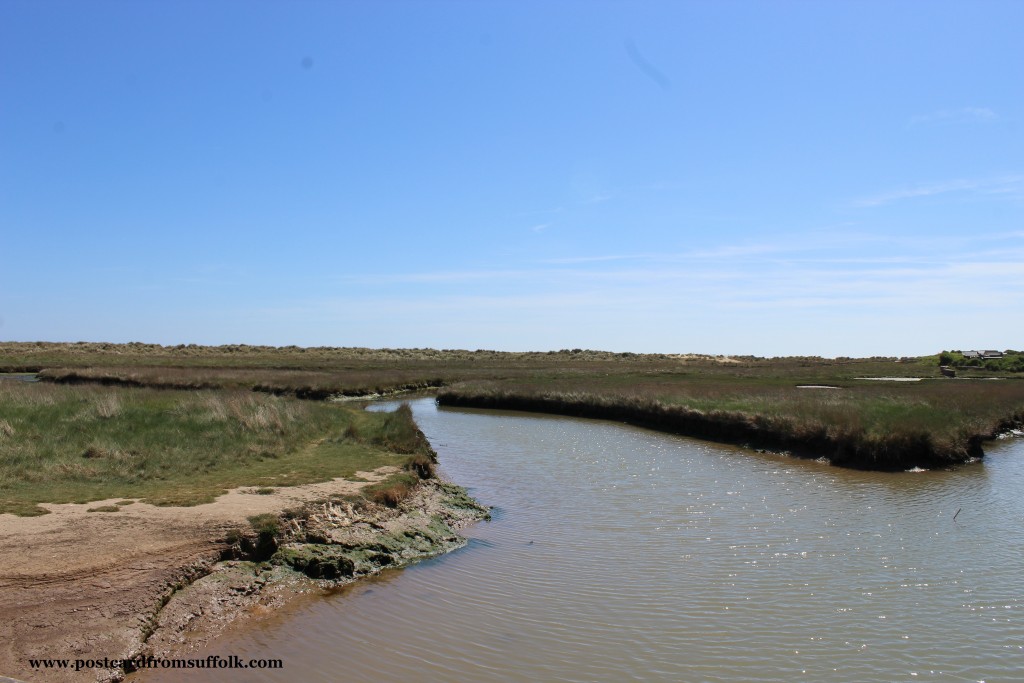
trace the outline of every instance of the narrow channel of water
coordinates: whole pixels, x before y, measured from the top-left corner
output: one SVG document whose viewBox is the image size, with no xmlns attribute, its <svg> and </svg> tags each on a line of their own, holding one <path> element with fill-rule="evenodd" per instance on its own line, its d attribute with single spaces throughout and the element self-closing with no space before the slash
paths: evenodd
<svg viewBox="0 0 1024 683">
<path fill-rule="evenodd" d="M 437 409 L 430 398 L 413 402 L 416 418 L 439 453 L 443 472 L 495 509 L 494 520 L 470 528 L 468 548 L 285 610 L 281 615 L 219 640 L 208 652 L 284 659 L 284 671 L 190 672 L 190 680 L 245 681 L 910 681 L 1012 681 L 1024 674 L 1024 438 L 991 444 L 985 462 L 949 471 L 891 474 L 857 472 L 598 421 L 480 410 Z"/>
</svg>

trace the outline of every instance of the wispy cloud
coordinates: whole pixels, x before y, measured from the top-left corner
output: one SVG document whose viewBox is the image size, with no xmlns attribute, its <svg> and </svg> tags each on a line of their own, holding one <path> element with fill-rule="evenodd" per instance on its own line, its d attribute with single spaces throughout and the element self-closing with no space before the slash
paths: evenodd
<svg viewBox="0 0 1024 683">
<path fill-rule="evenodd" d="M 643 260 L 653 258 L 653 254 L 612 254 L 610 255 L 583 256 L 546 259 L 540 262 L 543 264 L 560 265 L 570 265 L 590 263 L 596 263 L 631 260 Z"/>
<path fill-rule="evenodd" d="M 536 271 L 531 269 L 477 269 L 471 270 L 436 271 L 396 273 L 371 273 L 348 275 L 339 275 L 332 278 L 336 282 L 349 286 L 383 286 L 388 283 L 399 284 L 460 284 L 485 281 L 492 283 L 507 281 L 528 280 L 536 276 Z"/>
<path fill-rule="evenodd" d="M 909 122 L 913 126 L 932 124 L 957 123 L 984 122 L 992 121 L 998 118 L 997 114 L 991 109 L 986 107 L 964 107 L 960 108 L 940 110 L 920 115 L 913 116 Z"/>
<path fill-rule="evenodd" d="M 542 223 L 534 225 L 530 228 L 530 230 L 537 233 L 542 232 L 548 228 L 553 224 L 549 222 L 547 223 Z"/>
<path fill-rule="evenodd" d="M 517 212 L 511 215 L 514 217 L 520 217 L 544 215 L 557 214 L 563 213 L 567 210 L 565 206 L 560 205 L 542 209 L 538 209 Z"/>
<path fill-rule="evenodd" d="M 839 236 L 806 236 L 771 244 L 753 243 L 666 254 L 644 253 L 568 257 L 522 264 L 517 268 L 369 274 L 339 277 L 337 282 L 353 286 L 367 285 L 383 291 L 389 283 L 403 288 L 405 284 L 474 286 L 486 284 L 488 291 L 503 291 L 520 295 L 529 292 L 573 292 L 595 288 L 611 291 L 644 291 L 662 286 L 667 291 L 699 291 L 703 300 L 718 298 L 758 299 L 789 296 L 798 292 L 803 299 L 810 292 L 825 288 L 835 295 L 840 287 L 863 295 L 877 282 L 879 292 L 900 289 L 900 283 L 943 276 L 961 280 L 966 277 L 977 278 L 977 287 L 990 286 L 992 276 L 1004 284 L 1024 280 L 1024 246 L 1018 233 L 980 233 L 962 237 L 897 238 L 879 237 L 875 242 L 860 234 L 844 242 Z M 711 283 L 733 283 L 713 292 L 699 289 Z M 460 290 L 448 289 L 453 296 Z"/>
<path fill-rule="evenodd" d="M 856 247 L 899 241 L 899 238 L 850 232 L 850 226 L 846 224 L 842 233 L 833 232 L 834 226 L 821 228 L 811 235 L 794 234 L 786 235 L 777 235 L 769 242 L 752 241 L 743 243 L 714 245 L 690 250 L 671 252 L 643 252 L 572 256 L 545 259 L 537 262 L 542 265 L 575 265 L 633 261 L 644 261 L 652 263 L 673 264 L 692 262 L 726 262 L 733 263 L 770 257 L 787 260 L 801 255 L 805 257 L 811 252 L 838 249 L 846 250 Z"/>
<path fill-rule="evenodd" d="M 464 330 L 473 330 L 485 322 L 518 320 L 528 327 L 549 310 L 562 327 L 580 327 L 603 321 L 651 332 L 667 319 L 698 326 L 728 317 L 730 324 L 741 324 L 743 319 L 729 319 L 729 315 L 754 316 L 757 320 L 803 324 L 788 311 L 835 319 L 872 318 L 889 315 L 919 319 L 921 325 L 947 319 L 952 306 L 957 308 L 957 316 L 992 314 L 1012 307 L 1024 291 L 1024 263 L 973 261 L 960 262 L 848 264 L 807 263 L 802 265 L 766 263 L 756 270 L 741 265 L 731 268 L 638 268 L 597 272 L 554 269 L 490 274 L 487 288 L 436 289 L 428 285 L 429 277 L 415 278 L 424 286 L 413 295 L 406 290 L 362 292 L 347 290 L 340 298 L 288 304 L 269 317 L 288 317 L 303 311 L 311 318 L 359 321 L 407 315 Z M 408 282 L 413 279 L 399 276 L 390 280 Z"/>
<path fill-rule="evenodd" d="M 955 180 L 936 184 L 924 185 L 887 192 L 857 200 L 854 205 L 860 207 L 870 207 L 883 205 L 906 199 L 929 196 L 973 189 L 977 187 L 977 181 L 961 180 Z"/>
<path fill-rule="evenodd" d="M 1011 175 L 994 178 L 980 179 L 960 179 L 930 184 L 924 184 L 883 193 L 855 200 L 853 206 L 861 208 L 882 206 L 903 200 L 954 193 L 968 193 L 994 195 L 1010 195 L 1019 196 L 1024 194 L 1024 175 Z"/>
<path fill-rule="evenodd" d="M 1024 235 L 1009 230 L 915 239 L 866 234 L 795 234 L 773 242 L 748 241 L 669 254 L 648 253 L 584 255 L 552 261 L 523 261 L 511 267 L 381 273 L 339 277 L 319 294 L 271 300 L 251 318 L 285 327 L 311 323 L 350 344 L 394 346 L 413 328 L 417 343 L 441 347 L 547 349 L 593 344 L 595 348 L 634 350 L 656 343 L 668 350 L 709 349 L 715 352 L 798 353 L 803 348 L 845 355 L 865 353 L 869 349 L 892 352 L 893 344 L 907 344 L 921 354 L 954 345 L 959 329 L 989 328 L 992 319 L 999 319 L 997 348 L 1024 333 L 1024 323 L 1010 314 L 1024 294 Z M 362 339 L 352 330 L 372 330 L 375 337 Z"/>
</svg>

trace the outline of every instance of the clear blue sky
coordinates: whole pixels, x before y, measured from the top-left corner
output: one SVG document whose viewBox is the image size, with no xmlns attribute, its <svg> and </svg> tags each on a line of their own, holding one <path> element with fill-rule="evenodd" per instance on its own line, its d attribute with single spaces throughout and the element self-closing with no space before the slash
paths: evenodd
<svg viewBox="0 0 1024 683">
<path fill-rule="evenodd" d="M 0 339 L 545 350 L 561 348 L 772 355 L 912 355 L 952 348 L 1023 348 L 1024 336 L 1024 2 L 499 2 L 1 1 L 0 13 Z"/>
</svg>

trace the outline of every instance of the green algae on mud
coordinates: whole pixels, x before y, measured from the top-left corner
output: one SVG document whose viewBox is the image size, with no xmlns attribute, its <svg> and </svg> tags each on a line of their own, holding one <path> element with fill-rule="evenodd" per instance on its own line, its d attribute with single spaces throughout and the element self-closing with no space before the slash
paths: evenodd
<svg viewBox="0 0 1024 683">
<path fill-rule="evenodd" d="M 350 497 L 310 504 L 300 511 L 287 511 L 278 516 L 265 515 L 253 522 L 256 538 L 235 534 L 224 556 L 227 560 L 238 559 L 267 563 L 274 566 L 289 568 L 312 579 L 343 581 L 377 573 L 385 568 L 394 568 L 459 547 L 465 543 L 454 530 L 472 521 L 489 518 L 489 511 L 471 498 L 462 487 L 435 479 L 420 482 L 397 507 L 378 504 L 368 497 Z"/>
<path fill-rule="evenodd" d="M 259 613 L 259 607 L 274 609 L 282 606 L 296 594 L 335 589 L 386 570 L 398 568 L 463 547 L 467 542 L 457 531 L 470 523 L 490 518 L 489 509 L 473 500 L 462 487 L 436 479 L 422 481 L 396 509 L 359 497 L 345 497 L 308 504 L 301 510 L 281 513 L 273 525 L 262 519 L 263 528 L 275 530 L 270 542 L 262 533 L 229 532 L 221 560 L 177 588 L 159 604 L 139 654 L 168 655 L 187 647 L 193 648 L 216 636 L 228 624 L 244 613 Z"/>
</svg>

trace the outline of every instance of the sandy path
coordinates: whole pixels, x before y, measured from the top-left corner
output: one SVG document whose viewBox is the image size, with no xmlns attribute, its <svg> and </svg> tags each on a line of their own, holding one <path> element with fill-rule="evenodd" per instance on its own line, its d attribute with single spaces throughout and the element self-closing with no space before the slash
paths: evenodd
<svg viewBox="0 0 1024 683">
<path fill-rule="evenodd" d="M 248 528 L 247 516 L 275 512 L 335 494 L 350 494 L 394 471 L 391 467 L 357 475 L 369 482 L 341 480 L 278 489 L 270 495 L 258 495 L 249 487 L 230 491 L 212 503 L 191 507 L 159 507 L 137 502 L 110 513 L 86 512 L 90 508 L 113 504 L 120 499 L 79 504 L 43 504 L 52 513 L 38 517 L 20 517 L 0 514 L 0 674 L 30 681 L 95 681 L 96 672 L 38 671 L 29 666 L 28 658 L 122 658 L 139 650 L 142 635 L 163 597 L 172 587 L 218 559 L 225 533 L 232 528 Z"/>
</svg>

